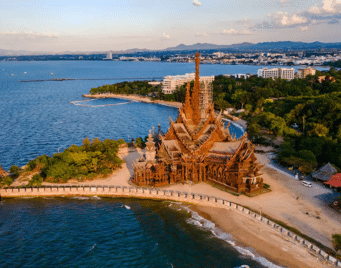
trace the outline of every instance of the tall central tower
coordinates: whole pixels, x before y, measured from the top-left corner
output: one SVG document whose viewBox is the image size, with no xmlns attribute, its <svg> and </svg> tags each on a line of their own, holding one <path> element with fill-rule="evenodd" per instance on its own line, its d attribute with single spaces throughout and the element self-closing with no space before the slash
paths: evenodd
<svg viewBox="0 0 341 268">
<path fill-rule="evenodd" d="M 199 54 L 197 51 L 196 56 L 195 63 L 196 65 L 195 70 L 196 68 L 195 74 L 195 78 L 194 85 L 191 102 L 192 102 L 193 115 L 192 119 L 194 124 L 199 124 L 201 117 L 201 113 L 199 105 L 200 101 L 200 82 L 199 71 L 199 67 L 200 61 Z"/>
</svg>

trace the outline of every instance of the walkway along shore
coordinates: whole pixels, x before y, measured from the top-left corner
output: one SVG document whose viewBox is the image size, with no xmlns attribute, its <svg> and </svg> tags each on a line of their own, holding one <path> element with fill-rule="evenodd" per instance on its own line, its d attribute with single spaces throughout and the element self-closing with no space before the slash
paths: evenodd
<svg viewBox="0 0 341 268">
<path fill-rule="evenodd" d="M 249 217 L 257 220 L 264 225 L 275 230 L 286 239 L 303 247 L 319 258 L 336 267 L 341 267 L 341 261 L 339 261 L 308 241 L 284 228 L 259 214 L 255 213 L 244 207 L 226 200 L 202 194 L 197 194 L 170 190 L 150 188 L 119 186 L 95 185 L 76 185 L 78 186 L 69 185 L 67 186 L 50 186 L 30 188 L 6 188 L 0 189 L 0 194 L 1 198 L 27 197 L 76 196 L 95 196 L 124 197 L 131 198 L 154 199 L 177 201 L 199 205 L 226 209 L 236 211 Z"/>
</svg>

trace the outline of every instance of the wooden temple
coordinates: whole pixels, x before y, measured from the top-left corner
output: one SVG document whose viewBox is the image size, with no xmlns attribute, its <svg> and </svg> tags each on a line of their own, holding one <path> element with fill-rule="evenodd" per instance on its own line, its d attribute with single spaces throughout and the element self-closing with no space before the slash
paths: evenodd
<svg viewBox="0 0 341 268">
<path fill-rule="evenodd" d="M 0 179 L 2 177 L 6 177 L 9 173 L 4 170 L 0 164 Z"/>
<path fill-rule="evenodd" d="M 263 180 L 259 171 L 261 167 L 257 162 L 254 152 L 254 145 L 247 138 L 247 132 L 239 139 L 229 133 L 229 123 L 225 128 L 221 113 L 217 115 L 214 110 L 212 85 L 207 83 L 200 83 L 199 76 L 199 53 L 196 53 L 196 72 L 193 90 L 190 87 L 190 83 L 187 84 L 186 100 L 179 112 L 176 122 L 170 119 L 170 127 L 165 135 L 159 131 L 157 136 L 150 132 L 146 146 L 146 153 L 134 165 L 134 176 L 131 181 L 137 185 L 142 186 L 147 185 L 156 187 L 171 184 L 190 181 L 195 182 L 212 182 L 239 193 L 243 192 L 252 193 L 263 189 Z"/>
</svg>

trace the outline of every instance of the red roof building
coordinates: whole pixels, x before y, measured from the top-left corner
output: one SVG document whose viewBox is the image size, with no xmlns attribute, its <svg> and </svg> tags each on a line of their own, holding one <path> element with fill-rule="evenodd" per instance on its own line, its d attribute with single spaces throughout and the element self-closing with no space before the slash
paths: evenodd
<svg viewBox="0 0 341 268">
<path fill-rule="evenodd" d="M 341 187 L 341 173 L 335 175 L 333 175 L 329 181 L 325 182 L 325 184 L 327 184 L 331 186 L 336 188 Z"/>
</svg>

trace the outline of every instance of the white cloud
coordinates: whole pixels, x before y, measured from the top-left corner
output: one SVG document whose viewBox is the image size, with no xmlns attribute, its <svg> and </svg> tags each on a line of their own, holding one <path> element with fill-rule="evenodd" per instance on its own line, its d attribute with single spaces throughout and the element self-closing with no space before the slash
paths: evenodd
<svg viewBox="0 0 341 268">
<path fill-rule="evenodd" d="M 171 39 L 170 35 L 166 34 L 167 33 L 163 33 L 163 38 L 166 39 Z"/>
<path fill-rule="evenodd" d="M 198 6 L 202 6 L 201 2 L 198 1 L 200 0 L 193 0 L 193 5 Z"/>
<path fill-rule="evenodd" d="M 26 32 L 21 32 L 23 33 L 12 31 L 14 32 L 0 32 L 1 37 L 2 36 L 13 37 L 22 37 L 34 39 L 35 38 L 55 38 L 59 36 L 58 34 L 46 34 L 42 33 Z"/>
<path fill-rule="evenodd" d="M 313 15 L 330 15 L 341 14 L 341 1 L 339 0 L 323 0 L 322 5 L 315 5 L 311 7 L 307 10 L 307 13 L 309 13 Z"/>
<path fill-rule="evenodd" d="M 13 44 L 17 45 L 18 43 L 25 44 L 38 44 L 44 42 L 56 40 L 60 36 L 57 34 L 47 34 L 43 33 L 25 32 L 0 32 L 0 44 L 3 45 L 8 45 Z"/>
<path fill-rule="evenodd" d="M 286 3 L 292 1 L 290 0 L 280 0 L 280 3 Z"/>
<path fill-rule="evenodd" d="M 247 35 L 252 34 L 252 32 L 248 30 L 241 30 L 243 31 L 236 30 L 232 28 L 233 29 L 226 30 L 225 28 L 222 32 L 222 34 L 229 35 Z"/>
<path fill-rule="evenodd" d="M 300 26 L 300 30 L 303 31 L 307 31 L 308 30 L 308 26 Z"/>
<path fill-rule="evenodd" d="M 295 26 L 307 23 L 308 21 L 308 19 L 302 16 L 295 14 L 289 14 L 286 12 L 278 12 L 268 15 L 272 18 L 273 24 L 279 27 L 286 27 Z"/>
<path fill-rule="evenodd" d="M 209 35 L 206 33 L 196 33 L 195 36 L 198 37 L 205 37 Z"/>
</svg>

